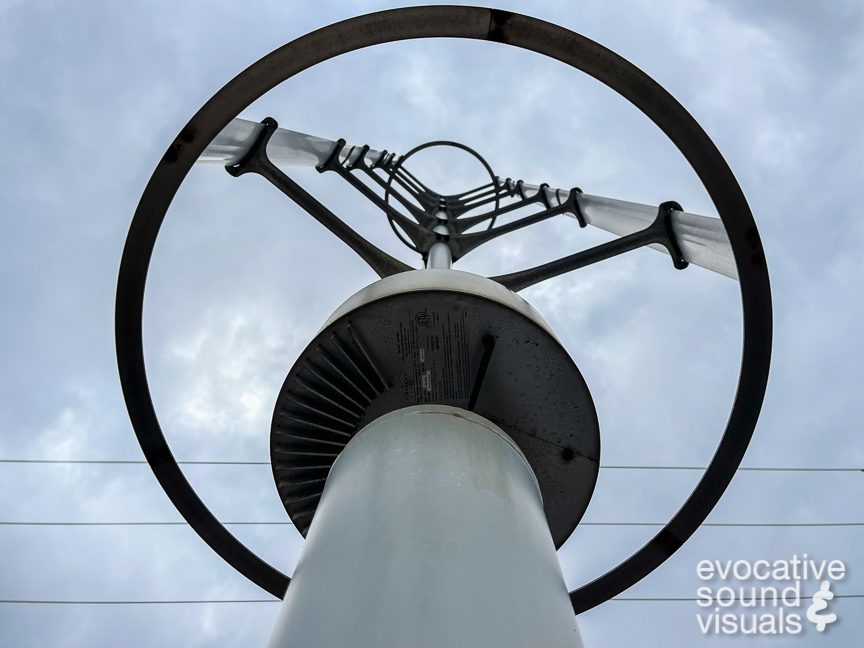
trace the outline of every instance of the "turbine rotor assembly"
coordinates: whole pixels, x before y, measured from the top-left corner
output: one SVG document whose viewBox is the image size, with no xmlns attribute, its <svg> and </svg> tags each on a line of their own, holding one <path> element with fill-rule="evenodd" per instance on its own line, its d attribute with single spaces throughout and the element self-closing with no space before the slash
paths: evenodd
<svg viewBox="0 0 864 648">
<path fill-rule="evenodd" d="M 284 598 L 291 579 L 258 557 L 224 527 L 195 493 L 173 456 L 152 403 L 144 364 L 142 320 L 147 272 L 160 227 L 181 184 L 196 162 L 219 162 L 234 176 L 250 173 L 263 177 L 349 246 L 382 278 L 341 305 L 291 368 L 277 400 L 271 431 L 271 458 L 279 496 L 301 533 L 308 531 L 329 470 L 341 449 L 363 426 L 393 411 L 420 404 L 453 406 L 486 418 L 513 440 L 536 475 L 554 544 L 559 547 L 581 520 L 597 478 L 600 447 L 597 416 L 586 382 L 547 324 L 516 292 L 546 279 L 646 246 L 668 253 L 675 269 L 695 264 L 738 280 L 743 314 L 742 363 L 734 401 L 713 458 L 697 486 L 670 521 L 650 541 L 611 570 L 568 594 L 576 614 L 609 600 L 646 576 L 677 551 L 705 520 L 729 484 L 749 444 L 766 390 L 771 348 L 771 296 L 766 263 L 755 221 L 738 182 L 707 134 L 673 97 L 637 67 L 599 44 L 556 25 L 514 13 L 480 7 L 426 6 L 384 11 L 333 24 L 284 45 L 240 73 L 198 111 L 166 150 L 140 199 L 123 251 L 117 287 L 115 329 L 119 374 L 129 415 L 146 459 L 172 503 L 204 541 L 239 572 L 276 597 Z M 715 206 L 720 219 L 689 214 L 672 200 L 652 207 L 585 194 L 577 187 L 558 189 L 499 178 L 490 172 L 490 183 L 456 196 L 436 195 L 404 167 L 407 157 L 280 129 L 273 118 L 256 124 L 236 117 L 268 91 L 302 71 L 331 58 L 377 44 L 422 38 L 463 38 L 489 41 L 541 53 L 589 74 L 631 102 L 666 134 L 693 168 Z M 496 238 L 562 213 L 619 237 L 539 266 L 488 278 L 448 269 L 435 269 Z M 416 270 L 370 243 L 284 173 L 279 165 L 307 165 L 339 176 L 384 212 L 394 231 L 433 268 Z M 525 208 L 535 212 L 503 223 L 497 217 Z"/>
</svg>

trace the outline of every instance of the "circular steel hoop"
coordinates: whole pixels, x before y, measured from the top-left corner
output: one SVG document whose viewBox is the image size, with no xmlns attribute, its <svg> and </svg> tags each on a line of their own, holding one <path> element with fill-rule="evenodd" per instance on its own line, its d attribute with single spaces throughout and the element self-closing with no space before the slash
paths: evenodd
<svg viewBox="0 0 864 648">
<path fill-rule="evenodd" d="M 472 148 L 457 142 L 445 140 L 435 140 L 416 146 L 400 157 L 395 164 L 389 171 L 384 198 L 385 203 L 388 203 L 392 190 L 392 182 L 397 171 L 402 168 L 405 162 L 417 153 L 433 147 L 450 147 L 459 149 L 468 153 L 480 162 L 490 177 L 492 185 L 496 193 L 494 210 L 496 213 L 500 206 L 500 195 L 497 194 L 499 187 L 498 179 L 488 162 L 476 151 Z M 396 228 L 395 224 L 392 218 L 388 216 L 388 220 L 394 232 L 405 245 L 418 252 L 422 252 L 407 242 Z M 491 229 L 494 225 L 497 216 L 493 216 L 487 228 Z"/>
<path fill-rule="evenodd" d="M 673 142 L 698 175 L 713 202 L 729 236 L 739 276 L 744 328 L 741 370 L 734 402 L 723 436 L 704 475 L 682 507 L 653 539 L 612 570 L 569 594 L 576 614 L 614 597 L 654 570 L 682 545 L 703 522 L 729 484 L 747 448 L 761 408 L 769 372 L 772 326 L 770 284 L 760 238 L 746 199 L 725 160 L 693 117 L 663 88 L 635 66 L 603 46 L 559 26 L 522 15 L 493 9 L 461 6 L 425 6 L 385 11 L 357 17 L 316 30 L 270 53 L 238 75 L 203 106 L 177 136 L 157 166 L 141 198 L 131 224 L 122 257 L 116 298 L 115 331 L 120 379 L 129 415 L 144 454 L 164 490 L 191 527 L 225 560 L 259 586 L 282 598 L 290 579 L 252 553 L 219 523 L 187 482 L 170 451 L 153 408 L 146 377 L 142 339 L 142 311 L 147 271 L 159 229 L 173 198 L 189 170 L 209 143 L 236 115 L 269 90 L 299 72 L 338 55 L 382 43 L 421 38 L 446 37 L 494 41 L 540 53 L 584 71 L 620 94 L 650 118 Z"/>
</svg>

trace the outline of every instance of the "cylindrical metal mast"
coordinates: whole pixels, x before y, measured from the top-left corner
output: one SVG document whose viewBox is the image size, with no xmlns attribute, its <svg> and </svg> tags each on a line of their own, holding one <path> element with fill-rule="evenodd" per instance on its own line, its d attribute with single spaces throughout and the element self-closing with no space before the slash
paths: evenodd
<svg viewBox="0 0 864 648">
<path fill-rule="evenodd" d="M 435 648 L 462 646 L 581 648 L 582 644 L 546 519 L 535 474 L 514 442 L 499 428 L 479 415 L 460 408 L 438 405 L 418 405 L 390 412 L 367 425 L 345 446 L 330 472 L 297 567 L 283 604 L 270 647 Z"/>
<path fill-rule="evenodd" d="M 429 269 L 450 269 L 452 265 L 452 254 L 447 242 L 440 241 L 433 244 L 429 250 L 426 267 Z M 446 213 L 438 211 L 435 217 L 439 219 L 439 224 L 433 228 L 433 232 L 444 235 L 449 234 L 449 230 L 446 224 Z"/>
</svg>

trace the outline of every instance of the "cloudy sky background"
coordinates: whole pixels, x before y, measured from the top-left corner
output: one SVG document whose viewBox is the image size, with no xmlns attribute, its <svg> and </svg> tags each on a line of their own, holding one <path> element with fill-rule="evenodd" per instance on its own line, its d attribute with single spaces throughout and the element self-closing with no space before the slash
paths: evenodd
<svg viewBox="0 0 864 648">
<path fill-rule="evenodd" d="M 0 161 L 3 214 L 0 267 L 0 459 L 141 459 L 120 394 L 114 355 L 113 300 L 120 253 L 136 202 L 162 153 L 196 109 L 243 68 L 283 43 L 330 22 L 397 4 L 385 2 L 300 3 L 104 2 L 73 3 L 5 0 L 0 5 L 0 58 L 5 154 Z M 864 10 L 858 2 L 671 2 L 502 2 L 498 6 L 556 22 L 609 46 L 653 76 L 690 110 L 727 157 L 757 217 L 770 266 L 776 320 L 772 376 L 763 412 L 745 466 L 862 467 L 860 371 L 864 232 L 860 211 L 864 142 L 858 116 L 864 94 Z M 375 278 L 362 261 L 259 177 L 232 178 L 217 167 L 194 168 L 170 210 L 153 259 L 145 306 L 145 348 L 154 402 L 178 459 L 267 461 L 269 422 L 277 390 L 300 350 L 339 303 Z M 257 120 L 272 114 L 287 128 L 399 151 L 432 139 L 455 139 L 477 148 L 499 174 L 651 204 L 674 198 L 692 213 L 715 214 L 705 191 L 672 145 L 635 109 L 588 77 L 537 55 L 489 43 L 429 41 L 388 45 L 328 62 L 297 76 L 252 106 L 243 116 Z M 592 388 L 601 424 L 604 464 L 706 465 L 719 438 L 733 397 L 740 356 L 741 318 L 736 283 L 698 268 L 676 273 L 667 256 L 645 249 L 523 291 L 559 334 Z M 0 527 L 0 599 L 202 599 L 267 598 L 220 560 L 187 527 Z M 118 606 L 0 606 L 0 644 L 4 646 L 264 646 L 279 605 L 257 604 Z M 0 465 L 0 521 L 163 521 L 180 519 L 145 465 Z M 839 594 L 863 593 L 861 528 L 703 528 L 672 558 L 627 596 L 694 597 L 699 559 L 788 558 L 795 553 L 846 561 L 851 574 L 833 589 Z M 709 519 L 714 522 L 861 522 L 864 478 L 861 473 L 742 473 Z M 579 617 L 586 646 L 702 645 L 693 602 L 610 602 Z M 586 520 L 663 522 L 672 515 L 698 480 L 698 471 L 602 471 Z M 211 509 L 224 521 L 285 521 L 268 466 L 187 466 L 185 472 Z M 519 269 L 609 239 L 564 217 L 492 243 L 456 266 L 488 275 Z M 580 527 L 559 554 L 571 588 L 604 573 L 651 538 L 656 527 Z M 412 265 L 417 260 L 394 240 L 382 216 L 334 177 L 305 170 L 293 175 L 366 236 Z M 231 530 L 264 558 L 290 574 L 303 541 L 291 526 L 242 526 Z M 861 598 L 831 603 L 841 619 L 824 634 L 750 641 L 759 646 L 848 646 L 863 633 Z M 446 190 L 480 185 L 483 169 L 457 154 L 431 154 L 417 159 L 415 173 Z"/>
</svg>

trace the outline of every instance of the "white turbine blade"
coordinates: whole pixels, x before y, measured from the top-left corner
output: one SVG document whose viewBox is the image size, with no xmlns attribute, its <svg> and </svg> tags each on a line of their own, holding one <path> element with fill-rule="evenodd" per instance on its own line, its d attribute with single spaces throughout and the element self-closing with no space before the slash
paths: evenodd
<svg viewBox="0 0 864 648">
<path fill-rule="evenodd" d="M 688 262 L 737 280 L 738 276 L 730 242 L 721 219 L 675 210 L 671 211 L 672 229 L 683 257 Z M 584 194 L 580 194 L 577 199 L 587 223 L 621 236 L 643 229 L 652 223 L 657 215 L 657 207 Z M 652 248 L 668 253 L 664 246 L 653 243 Z"/>
<path fill-rule="evenodd" d="M 708 217 L 681 211 L 673 210 L 671 214 L 672 228 L 683 257 L 688 262 L 737 280 L 738 276 L 730 242 L 722 222 L 719 218 Z M 587 223 L 621 237 L 643 229 L 652 223 L 657 215 L 658 207 L 580 193 L 576 198 L 586 222 Z M 551 205 L 559 204 L 569 199 L 569 191 L 546 188 L 546 194 Z M 523 190 L 529 195 L 539 190 L 539 186 L 522 183 Z M 651 248 L 668 253 L 664 246 L 652 243 Z"/>
<path fill-rule="evenodd" d="M 336 142 L 326 139 L 277 127 L 267 146 L 267 155 L 274 164 L 285 166 L 316 166 L 326 161 L 336 147 Z M 227 165 L 237 163 L 250 148 L 263 127 L 261 123 L 235 118 L 212 141 L 198 159 L 196 163 Z M 361 147 L 346 145 L 340 155 L 340 161 L 351 155 L 352 162 L 360 155 Z M 381 158 L 381 152 L 370 149 L 366 154 L 366 160 L 372 165 Z"/>
</svg>

